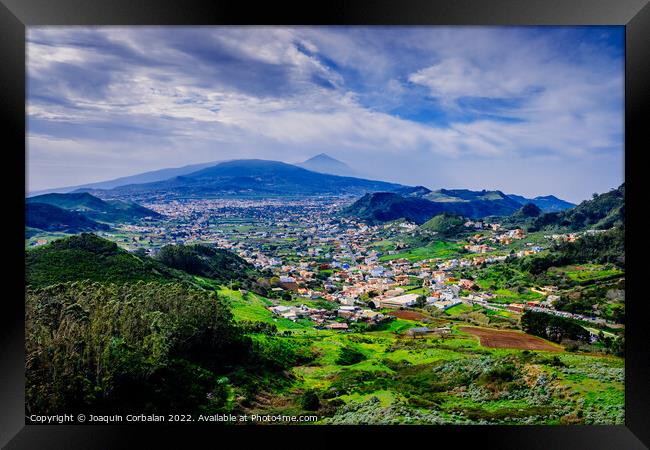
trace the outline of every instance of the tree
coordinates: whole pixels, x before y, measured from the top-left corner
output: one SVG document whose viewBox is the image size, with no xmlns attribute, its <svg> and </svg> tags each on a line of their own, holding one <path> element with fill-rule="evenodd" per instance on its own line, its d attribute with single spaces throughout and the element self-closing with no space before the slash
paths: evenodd
<svg viewBox="0 0 650 450">
<path fill-rule="evenodd" d="M 424 307 L 426 304 L 426 296 L 422 295 L 419 295 L 416 300 L 416 306 L 420 307 Z"/>
<path fill-rule="evenodd" d="M 216 403 L 221 397 L 217 374 L 249 354 L 249 342 L 235 324 L 229 309 L 214 293 L 177 283 L 143 283 L 114 284 L 83 281 L 55 285 L 40 289 L 28 289 L 26 293 L 26 326 L 29 331 L 26 335 L 26 408 L 48 414 L 78 409 L 91 410 L 144 410 L 147 403 L 160 412 L 222 407 Z M 215 393 L 209 401 L 208 393 Z"/>
</svg>

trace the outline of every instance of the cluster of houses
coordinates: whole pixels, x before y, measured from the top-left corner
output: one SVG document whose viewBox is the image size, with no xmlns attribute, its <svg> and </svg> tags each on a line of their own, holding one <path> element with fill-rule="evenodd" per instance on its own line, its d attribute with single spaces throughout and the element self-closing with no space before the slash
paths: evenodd
<svg viewBox="0 0 650 450">
<path fill-rule="evenodd" d="M 429 335 L 434 334 L 438 335 L 442 337 L 451 334 L 451 329 L 448 325 L 444 327 L 431 328 L 427 327 L 415 327 L 410 329 L 406 331 L 406 335 L 411 337 L 416 338 L 420 336 L 425 336 Z"/>
<path fill-rule="evenodd" d="M 467 220 L 464 224 L 465 227 L 469 228 L 473 228 L 479 230 L 486 229 L 490 229 L 494 231 L 499 231 L 497 230 L 501 229 L 501 224 L 497 223 L 489 223 L 478 220 L 478 221 Z"/>
<path fill-rule="evenodd" d="M 336 310 L 331 310 L 311 308 L 305 305 L 295 306 L 276 305 L 268 308 L 271 312 L 280 317 L 294 321 L 303 318 L 307 318 L 314 322 L 318 328 L 324 328 L 342 330 L 347 330 L 349 326 L 347 322 L 364 322 L 370 324 L 377 324 L 391 319 L 391 317 L 370 309 L 365 309 L 358 306 L 341 306 Z M 342 318 L 345 322 L 337 320 Z"/>
</svg>

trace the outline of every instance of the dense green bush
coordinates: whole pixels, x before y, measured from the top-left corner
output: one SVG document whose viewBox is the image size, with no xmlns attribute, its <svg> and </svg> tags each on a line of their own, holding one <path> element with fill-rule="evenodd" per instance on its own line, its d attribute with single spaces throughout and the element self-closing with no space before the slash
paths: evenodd
<svg viewBox="0 0 650 450">
<path fill-rule="evenodd" d="M 366 356 L 361 352 L 350 346 L 346 346 L 341 348 L 338 358 L 336 360 L 336 364 L 344 366 L 351 365 L 358 363 L 365 360 Z"/>
<path fill-rule="evenodd" d="M 573 320 L 558 316 L 527 310 L 522 316 L 521 321 L 522 329 L 526 332 L 558 343 L 567 340 L 582 342 L 589 342 L 590 338 L 589 332 Z"/>
</svg>

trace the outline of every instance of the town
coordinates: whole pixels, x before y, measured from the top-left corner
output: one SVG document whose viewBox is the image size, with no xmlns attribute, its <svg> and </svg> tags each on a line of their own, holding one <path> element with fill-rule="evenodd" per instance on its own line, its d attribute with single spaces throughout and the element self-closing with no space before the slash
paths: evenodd
<svg viewBox="0 0 650 450">
<path fill-rule="evenodd" d="M 291 320 L 310 319 L 316 328 L 348 330 L 351 323 L 363 322 L 373 325 L 393 318 L 386 311 L 431 306 L 443 312 L 460 304 L 516 314 L 529 310 L 571 318 L 598 325 L 620 326 L 601 318 L 556 310 L 553 304 L 559 299 L 556 286 L 541 286 L 531 289 L 540 296 L 534 300 L 505 303 L 488 289 L 481 289 L 474 280 L 455 276 L 459 270 L 493 264 L 542 252 L 546 245 L 526 240 L 528 235 L 520 228 L 509 229 L 502 224 L 468 219 L 464 224 L 467 234 L 466 243 L 458 246 L 458 253 L 450 257 L 414 258 L 400 257 L 407 249 L 404 240 L 419 227 L 415 224 L 403 221 L 371 226 L 354 219 L 338 217 L 336 213 L 352 201 L 344 197 L 293 199 L 210 199 L 161 201 L 144 205 L 163 215 L 163 220 L 144 219 L 138 224 L 123 225 L 115 232 L 99 232 L 101 236 L 114 240 L 131 251 L 145 250 L 149 255 L 155 255 L 163 245 L 203 243 L 232 251 L 259 269 L 271 273 L 276 281 L 268 296 L 275 304 L 269 308 L 276 316 Z M 581 233 L 543 235 L 546 244 L 561 240 L 572 242 L 580 238 Z M 323 300 L 329 303 L 328 308 L 308 307 L 304 300 Z M 393 248 L 385 248 L 388 242 L 394 243 Z M 587 230 L 591 235 L 601 230 Z M 516 251 L 511 248 L 518 243 Z"/>
</svg>

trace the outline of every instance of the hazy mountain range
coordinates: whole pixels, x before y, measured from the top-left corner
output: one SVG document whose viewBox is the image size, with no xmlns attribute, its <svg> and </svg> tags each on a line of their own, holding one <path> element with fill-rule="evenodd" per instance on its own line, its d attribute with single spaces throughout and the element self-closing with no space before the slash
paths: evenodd
<svg viewBox="0 0 650 450">
<path fill-rule="evenodd" d="M 227 161 L 184 175 L 150 183 L 131 184 L 114 188 L 109 192 L 90 189 L 82 189 L 88 192 L 123 197 L 135 195 L 140 198 L 164 195 L 171 197 L 195 198 L 216 197 L 270 197 L 336 195 L 362 195 L 368 192 L 389 191 L 402 186 L 398 184 L 352 177 L 346 177 L 315 172 L 293 165 L 277 161 L 248 159 Z"/>
<path fill-rule="evenodd" d="M 225 163 L 235 163 L 235 165 L 249 165 L 241 168 L 239 175 L 244 179 L 231 179 L 232 183 L 229 187 L 222 182 L 229 176 L 221 177 L 222 186 L 214 192 L 232 191 L 234 194 L 259 190 L 261 195 L 275 189 L 271 183 L 253 183 L 249 176 L 255 169 L 251 166 L 266 160 L 229 160 L 227 161 L 217 161 L 195 164 L 174 168 L 166 168 L 100 182 L 29 192 L 28 197 L 50 193 L 85 192 L 97 192 L 123 188 L 122 192 L 134 191 L 159 190 L 168 187 L 180 186 L 194 178 L 205 175 L 197 173 L 204 169 L 215 168 Z M 276 168 L 281 164 L 300 168 L 321 174 L 342 176 L 363 179 L 356 170 L 344 163 L 324 153 L 321 153 L 300 163 L 290 164 L 268 161 L 268 163 L 276 163 Z M 433 191 L 423 186 L 401 186 L 394 183 L 386 183 L 379 186 L 405 197 L 413 197 L 439 201 L 444 201 L 447 193 L 452 192 L 453 201 L 462 200 L 462 190 L 445 190 Z M 561 211 L 576 205 L 551 195 L 528 198 L 514 194 L 506 195 L 521 205 L 529 202 L 534 204 L 545 212 Z M 261 175 L 275 177 L 282 174 L 268 172 L 263 174 L 257 169 L 257 178 Z M 314 189 L 307 187 L 306 194 L 313 193 Z M 358 193 L 359 189 L 353 189 L 350 194 Z M 488 191 L 487 196 L 494 195 L 494 191 Z M 335 184 L 346 184 L 337 179 Z M 396 186 L 392 189 L 387 189 L 387 185 Z M 313 181 L 324 181 L 321 177 Z M 359 183 L 368 186 L 369 183 Z M 334 179 L 327 179 L 330 183 Z M 133 185 L 145 185 L 137 187 Z"/>
<path fill-rule="evenodd" d="M 33 196 L 51 193 L 64 193 L 82 190 L 106 190 L 115 188 L 121 186 L 132 184 L 147 183 L 165 180 L 171 178 L 191 173 L 201 169 L 219 164 L 221 161 L 214 161 L 212 162 L 188 165 L 176 168 L 167 168 L 133 175 L 100 182 L 91 183 L 80 185 L 41 190 L 30 192 L 28 196 Z"/>
<path fill-rule="evenodd" d="M 320 154 L 296 165 L 276 161 L 253 159 L 234 160 L 190 165 L 177 168 L 164 169 L 97 183 L 59 189 L 68 192 L 51 193 L 28 197 L 27 203 L 49 204 L 50 208 L 39 207 L 39 215 L 49 214 L 58 221 L 60 227 L 93 229 L 93 222 L 82 222 L 78 215 L 68 215 L 51 207 L 82 214 L 89 220 L 106 223 L 127 222 L 149 216 L 155 218 L 158 214 L 131 201 L 167 198 L 245 198 L 290 197 L 348 195 L 359 199 L 342 213 L 371 222 L 380 222 L 403 218 L 422 224 L 442 211 L 473 218 L 489 216 L 509 216 L 530 202 L 545 213 L 565 210 L 575 205 L 552 196 L 529 198 L 496 190 L 439 189 L 434 191 L 423 186 L 406 186 L 388 182 L 341 175 L 355 173 L 349 166 L 325 154 Z"/>
</svg>

